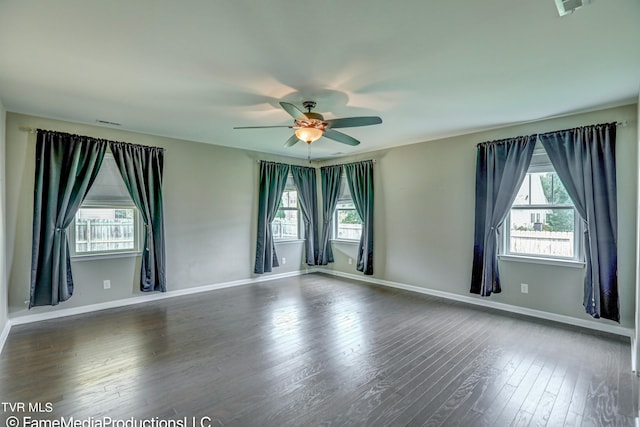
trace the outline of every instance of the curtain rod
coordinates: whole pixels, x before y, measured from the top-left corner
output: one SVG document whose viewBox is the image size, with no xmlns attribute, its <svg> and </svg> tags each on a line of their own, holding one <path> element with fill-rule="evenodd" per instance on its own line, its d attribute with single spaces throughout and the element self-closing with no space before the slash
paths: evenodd
<svg viewBox="0 0 640 427">
<path fill-rule="evenodd" d="M 373 164 L 377 164 L 377 160 L 375 159 L 370 159 L 366 160 L 363 160 L 351 162 L 344 163 L 340 163 L 323 166 L 320 168 L 337 166 L 342 166 L 352 164 L 360 163 L 369 161 L 373 163 Z"/>
<path fill-rule="evenodd" d="M 279 164 L 289 165 L 307 167 L 311 167 L 309 166 L 304 166 L 291 163 L 286 163 L 269 160 L 265 160 L 257 159 L 254 161 L 258 164 L 262 162 L 272 163 Z"/>
<path fill-rule="evenodd" d="M 85 137 L 97 139 L 102 140 L 119 144 L 125 144 L 142 147 L 148 148 L 159 149 L 166 151 L 166 149 L 162 147 L 150 146 L 139 144 L 121 141 L 114 141 L 96 137 L 84 135 L 79 135 L 75 134 L 75 135 Z M 67 132 L 51 130 L 21 126 L 19 130 L 26 132 L 30 134 L 36 134 L 39 129 L 46 132 L 52 132 L 73 135 Z"/>
<path fill-rule="evenodd" d="M 509 138 L 505 138 L 493 141 L 487 141 L 479 143 L 476 144 L 476 147 L 480 146 L 480 145 L 489 143 L 496 142 L 504 141 L 516 138 L 519 138 L 517 137 L 507 137 Z M 628 120 L 621 121 L 623 122 L 616 121 L 615 124 L 616 127 L 621 127 L 623 128 L 628 126 Z M 602 125 L 608 123 L 603 123 L 599 124 L 593 125 L 580 126 L 579 128 L 583 127 L 594 126 Z M 558 131 L 542 132 L 542 134 L 550 133 L 555 132 L 560 132 L 564 130 L 560 130 Z M 569 128 L 565 130 L 574 129 L 576 128 Z M 536 134 L 532 134 L 538 136 L 539 135 L 537 132 Z M 523 135 L 526 136 L 533 136 L 531 135 Z M 614 122 L 609 122 L 612 123 Z"/>
<path fill-rule="evenodd" d="M 272 161 L 266 160 L 261 160 L 257 159 L 256 162 L 256 163 L 260 164 L 259 163 L 264 161 L 267 162 L 276 163 L 287 164 L 289 163 L 284 163 Z M 378 160 L 374 159 L 369 160 L 372 161 L 374 164 L 378 162 L 376 161 Z M 359 163 L 357 162 L 349 162 L 352 163 Z M 334 165 L 328 165 L 331 166 L 336 166 Z M 343 164 L 339 164 L 337 165 L 341 165 Z M 365 161 L 367 160 L 362 160 Z M 348 164 L 350 163 L 345 163 Z"/>
</svg>

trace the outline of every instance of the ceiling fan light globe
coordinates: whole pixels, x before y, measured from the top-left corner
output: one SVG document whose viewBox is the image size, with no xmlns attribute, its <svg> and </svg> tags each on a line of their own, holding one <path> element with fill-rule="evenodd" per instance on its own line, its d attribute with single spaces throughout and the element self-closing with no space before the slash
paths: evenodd
<svg viewBox="0 0 640 427">
<path fill-rule="evenodd" d="M 314 127 L 307 127 L 303 128 L 300 128 L 295 131 L 295 134 L 297 138 L 309 144 L 319 139 L 323 135 L 323 131 Z"/>
</svg>

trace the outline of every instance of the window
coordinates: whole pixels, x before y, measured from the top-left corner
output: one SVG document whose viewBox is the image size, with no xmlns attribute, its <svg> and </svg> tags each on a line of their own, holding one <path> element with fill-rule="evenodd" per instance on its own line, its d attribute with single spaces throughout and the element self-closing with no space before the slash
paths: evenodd
<svg viewBox="0 0 640 427">
<path fill-rule="evenodd" d="M 281 199 L 279 206 L 272 224 L 272 230 L 274 241 L 291 240 L 295 240 L 300 238 L 300 227 L 297 189 L 295 186 L 292 175 L 289 174 Z"/>
<path fill-rule="evenodd" d="M 531 257 L 567 259 L 568 260 L 580 260 L 580 238 L 581 220 L 565 188 L 550 162 L 542 144 L 538 142 L 535 149 L 530 167 L 522 185 L 518 192 L 504 226 L 505 231 L 504 254 Z"/>
<path fill-rule="evenodd" d="M 81 207 L 76 215 L 75 220 L 75 255 L 103 253 L 126 252 L 136 251 L 137 210 L 132 207 Z"/>
<path fill-rule="evenodd" d="M 341 240 L 350 240 L 359 241 L 362 233 L 362 221 L 355 208 L 345 175 L 343 175 L 340 186 L 340 190 L 333 221 L 333 238 Z"/>
<path fill-rule="evenodd" d="M 141 218 L 129 195 L 112 155 L 107 152 L 95 181 L 77 213 L 70 227 L 70 248 L 72 256 L 103 255 L 140 251 L 141 239 Z"/>
</svg>

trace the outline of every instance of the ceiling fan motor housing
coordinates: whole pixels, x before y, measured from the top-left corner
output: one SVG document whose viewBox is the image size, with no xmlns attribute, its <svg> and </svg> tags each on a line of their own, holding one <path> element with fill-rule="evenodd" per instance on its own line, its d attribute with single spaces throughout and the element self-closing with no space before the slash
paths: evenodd
<svg viewBox="0 0 640 427">
<path fill-rule="evenodd" d="M 322 121 L 324 120 L 323 116 L 321 114 L 310 112 L 308 112 L 304 114 L 306 115 L 308 119 L 312 119 Z"/>
</svg>

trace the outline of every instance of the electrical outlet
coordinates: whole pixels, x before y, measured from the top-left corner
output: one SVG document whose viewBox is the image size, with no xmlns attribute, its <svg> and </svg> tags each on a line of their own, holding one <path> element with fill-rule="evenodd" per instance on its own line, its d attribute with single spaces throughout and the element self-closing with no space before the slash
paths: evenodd
<svg viewBox="0 0 640 427">
<path fill-rule="evenodd" d="M 528 284 L 524 283 L 521 283 L 521 293 L 526 293 L 524 294 L 528 293 Z"/>
<path fill-rule="evenodd" d="M 284 257 L 282 257 L 282 263 L 283 265 L 286 264 L 286 258 Z"/>
<path fill-rule="evenodd" d="M 350 257 L 348 260 L 349 265 L 352 265 L 353 261 L 352 257 L 351 259 Z"/>
<path fill-rule="evenodd" d="M 104 280 L 103 283 L 103 287 L 106 291 L 106 289 L 110 289 L 111 288 L 111 284 L 110 280 Z"/>
</svg>

